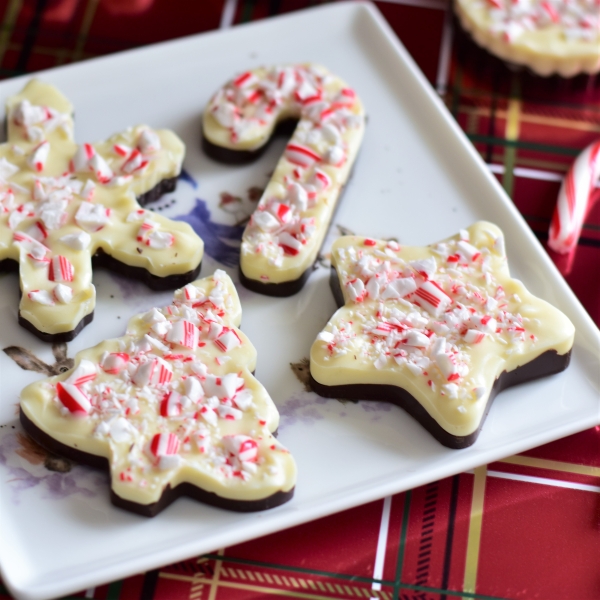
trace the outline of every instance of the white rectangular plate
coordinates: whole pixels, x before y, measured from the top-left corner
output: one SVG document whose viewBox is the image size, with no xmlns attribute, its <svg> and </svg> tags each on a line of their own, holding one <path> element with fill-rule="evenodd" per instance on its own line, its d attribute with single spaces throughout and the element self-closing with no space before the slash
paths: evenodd
<svg viewBox="0 0 600 600">
<path fill-rule="evenodd" d="M 23 370 L 0 352 L 0 573 L 14 595 L 29 598 L 59 596 L 279 530 L 496 460 L 599 423 L 599 381 L 600 333 L 552 265 L 536 239 L 377 11 L 371 5 L 352 2 L 332 5 L 40 73 L 38 77 L 59 87 L 75 104 L 77 141 L 96 141 L 137 122 L 174 129 L 187 143 L 186 169 L 198 186 L 181 180 L 177 190 L 156 203 L 167 216 L 184 215 L 205 201 L 213 221 L 231 225 L 237 217 L 218 208 L 220 191 L 245 198 L 247 187 L 263 186 L 284 145 L 277 141 L 259 162 L 242 168 L 219 165 L 206 158 L 200 150 L 200 115 L 211 94 L 234 74 L 262 64 L 319 62 L 348 81 L 361 96 L 370 116 L 365 141 L 335 222 L 363 235 L 398 238 L 402 243 L 424 245 L 446 237 L 480 218 L 494 221 L 505 230 L 512 271 L 535 293 L 565 311 L 578 329 L 571 367 L 561 375 L 506 391 L 495 401 L 478 442 L 468 450 L 452 451 L 441 446 L 402 410 L 385 404 L 345 403 L 322 399 L 305 391 L 289 366 L 308 355 L 311 342 L 334 311 L 326 269 L 317 269 L 300 295 L 286 299 L 267 298 L 240 289 L 243 306 L 243 327 L 258 350 L 257 376 L 268 389 L 283 414 L 279 437 L 296 458 L 299 474 L 295 499 L 280 508 L 257 514 L 235 514 L 182 499 L 151 521 L 111 507 L 105 476 L 79 466 L 67 474 L 51 473 L 23 458 L 15 409 L 21 387 L 41 375 Z M 94 321 L 69 346 L 70 356 L 109 337 L 121 336 L 128 318 L 139 311 L 169 302 L 170 294 L 150 292 L 146 287 L 100 272 L 95 278 L 98 294 Z M 1 279 L 0 344 L 26 347 L 48 363 L 54 362 L 49 348 L 17 325 L 18 286 L 16 277 L 8 274 Z M 22 88 L 25 78 L 0 82 L 0 102 Z M 209 226 L 208 255 L 223 256 L 228 242 L 216 239 Z M 210 274 L 220 263 L 206 256 L 201 275 Z"/>
</svg>

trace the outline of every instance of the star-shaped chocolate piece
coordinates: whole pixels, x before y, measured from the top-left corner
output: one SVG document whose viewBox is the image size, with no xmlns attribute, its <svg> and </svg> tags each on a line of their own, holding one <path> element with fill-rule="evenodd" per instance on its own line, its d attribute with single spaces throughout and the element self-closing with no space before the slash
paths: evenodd
<svg viewBox="0 0 600 600">
<path fill-rule="evenodd" d="M 346 235 L 335 242 L 332 249 L 332 285 L 339 308 L 312 346 L 310 362 L 313 390 L 326 397 L 391 401 L 406 409 L 443 444 L 452 448 L 463 448 L 475 442 L 494 396 L 503 388 L 558 372 L 568 367 L 575 328 L 564 314 L 543 300 L 532 295 L 520 281 L 510 277 L 501 229 L 491 223 L 479 222 L 447 240 L 425 247 L 404 247 L 396 243 Z"/>
<path fill-rule="evenodd" d="M 143 280 L 153 289 L 174 289 L 194 280 L 198 275 L 203 253 L 203 242 L 186 223 L 172 221 L 141 208 L 144 204 L 175 188 L 185 149 L 180 139 L 172 131 L 152 129 L 144 125 L 133 127 L 98 144 L 77 144 L 73 138 L 73 106 L 54 86 L 32 79 L 21 93 L 7 100 L 8 141 L 0 146 L 0 270 L 18 267 L 22 294 L 19 309 L 19 322 L 45 341 L 60 342 L 71 340 L 92 317 L 95 304 L 95 289 L 92 283 L 92 262 Z"/>
<path fill-rule="evenodd" d="M 365 129 L 365 109 L 357 93 L 339 77 L 322 66 L 309 63 L 262 67 L 237 75 L 218 90 L 209 101 L 203 116 L 203 148 L 212 159 L 237 164 L 254 160 L 265 150 L 275 133 L 289 129 L 289 124 L 297 121 L 297 125 L 243 233 L 240 254 L 240 281 L 247 289 L 273 296 L 290 296 L 301 290 L 311 273 L 332 218 L 351 173 L 361 145 Z"/>
<path fill-rule="evenodd" d="M 273 436 L 280 418 L 276 408 L 264 387 L 252 375 L 256 362 L 256 349 L 238 328 L 241 318 L 241 306 L 232 280 L 222 271 L 216 271 L 214 276 L 199 280 L 175 292 L 173 304 L 135 316 L 129 323 L 126 335 L 77 354 L 74 368 L 65 373 L 27 386 L 21 394 L 21 423 L 34 440 L 51 451 L 77 461 L 110 469 L 113 504 L 152 517 L 182 494 L 210 504 L 238 511 L 261 510 L 282 504 L 292 498 L 296 476 L 295 460 Z"/>
</svg>

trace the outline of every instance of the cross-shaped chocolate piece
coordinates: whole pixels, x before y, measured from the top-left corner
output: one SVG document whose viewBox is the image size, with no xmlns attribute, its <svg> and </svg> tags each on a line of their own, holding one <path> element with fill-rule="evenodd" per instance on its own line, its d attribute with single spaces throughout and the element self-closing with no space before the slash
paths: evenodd
<svg viewBox="0 0 600 600">
<path fill-rule="evenodd" d="M 55 87 L 32 79 L 21 93 L 7 100 L 7 123 L 8 141 L 0 146 L 0 269 L 19 268 L 21 295 L 19 318 L 21 324 L 46 341 L 59 342 L 71 340 L 92 317 L 95 305 L 95 289 L 92 283 L 92 261 L 143 280 L 154 289 L 173 289 L 194 280 L 198 275 L 203 253 L 203 242 L 186 223 L 172 221 L 141 208 L 145 203 L 174 188 L 184 155 L 184 145 L 172 131 L 154 130 L 144 125 L 131 128 L 97 144 L 77 144 L 73 138 L 72 105 Z"/>
</svg>

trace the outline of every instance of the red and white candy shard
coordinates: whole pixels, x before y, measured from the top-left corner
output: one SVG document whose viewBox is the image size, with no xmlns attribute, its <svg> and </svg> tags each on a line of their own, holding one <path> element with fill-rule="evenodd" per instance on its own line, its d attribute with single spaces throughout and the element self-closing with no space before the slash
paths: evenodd
<svg viewBox="0 0 600 600">
<path fill-rule="evenodd" d="M 480 222 L 444 241 L 428 247 L 402 247 L 396 243 L 344 235 L 332 247 L 332 262 L 338 274 L 345 305 L 338 310 L 318 337 L 311 350 L 311 373 L 317 382 L 327 385 L 386 383 L 407 389 L 445 429 L 456 435 L 466 435 L 475 430 L 484 414 L 486 402 L 496 379 L 503 370 L 510 371 L 552 349 L 564 355 L 572 347 L 574 331 L 572 324 L 562 313 L 526 290 L 522 283 L 510 277 L 500 229 L 490 223 Z"/>
<path fill-rule="evenodd" d="M 65 374 L 33 384 L 22 392 L 21 409 L 37 427 L 57 441 L 86 452 L 110 457 L 113 490 L 121 497 L 143 505 L 156 502 L 168 485 L 174 487 L 183 480 L 229 499 L 254 500 L 266 498 L 280 490 L 289 491 L 295 483 L 295 465 L 290 455 L 273 437 L 279 418 L 276 408 L 263 386 L 251 375 L 256 363 L 256 351 L 238 327 L 241 316 L 241 307 L 232 281 L 223 271 L 217 271 L 213 276 L 188 285 L 176 292 L 172 304 L 151 310 L 132 318 L 126 335 L 77 354 L 75 367 Z"/>
<path fill-rule="evenodd" d="M 204 117 L 204 135 L 212 143 L 233 150 L 254 150 L 267 141 L 280 118 L 298 118 L 299 122 L 243 235 L 240 267 L 247 278 L 263 282 L 278 283 L 298 279 L 315 260 L 343 186 L 346 182 L 360 146 L 364 131 L 364 109 L 356 93 L 339 78 L 322 67 L 308 64 L 256 69 L 237 76 L 217 92 L 208 105 Z"/>
<path fill-rule="evenodd" d="M 548 246 L 560 254 L 566 254 L 573 251 L 576 247 L 582 230 L 585 218 L 594 203 L 600 196 L 600 191 L 597 187 L 600 183 L 600 140 L 591 144 L 578 156 L 568 172 L 561 186 L 549 231 Z"/>
<path fill-rule="evenodd" d="M 161 277 L 189 272 L 196 268 L 202 258 L 203 244 L 188 225 L 170 220 L 142 209 L 136 199 L 164 180 L 176 177 L 180 172 L 184 151 L 183 143 L 170 130 L 155 131 L 145 126 L 131 128 L 102 143 L 77 145 L 73 138 L 73 107 L 61 93 L 51 86 L 33 79 L 22 92 L 7 101 L 8 142 L 0 146 L 0 263 L 14 261 L 19 264 L 22 294 L 20 316 L 34 325 L 36 330 L 49 335 L 60 335 L 73 330 L 94 309 L 95 291 L 92 284 L 91 257 L 100 248 L 125 265 L 140 266 L 140 254 L 151 274 Z M 33 98 L 44 105 L 32 104 Z"/>
</svg>

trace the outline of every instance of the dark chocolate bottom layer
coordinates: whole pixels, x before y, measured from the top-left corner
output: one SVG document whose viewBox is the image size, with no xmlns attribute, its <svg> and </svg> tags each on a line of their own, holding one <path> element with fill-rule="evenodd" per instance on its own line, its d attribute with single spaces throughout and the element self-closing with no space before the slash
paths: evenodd
<svg viewBox="0 0 600 600">
<path fill-rule="evenodd" d="M 80 333 L 82 329 L 92 321 L 94 316 L 94 311 L 84 317 L 76 326 L 73 330 L 67 332 L 52 334 L 46 333 L 37 329 L 33 324 L 20 315 L 20 311 L 18 317 L 18 324 L 35 335 L 44 342 L 51 343 L 63 343 L 71 341 Z"/>
<path fill-rule="evenodd" d="M 240 281 L 244 287 L 257 293 L 274 297 L 288 297 L 297 293 L 302 289 L 309 277 L 315 268 L 314 263 L 296 280 L 279 283 L 274 283 L 264 282 L 246 277 L 240 267 L 238 270 Z"/>
<path fill-rule="evenodd" d="M 561 356 L 555 351 L 549 350 L 528 363 L 509 372 L 505 371 L 500 374 L 493 386 L 483 415 L 477 430 L 466 436 L 455 436 L 443 429 L 414 397 L 404 389 L 391 385 L 363 384 L 329 386 L 319 383 L 310 375 L 310 385 L 314 392 L 324 397 L 353 400 L 366 400 L 385 401 L 395 404 L 408 412 L 443 445 L 453 449 L 461 449 L 472 445 L 477 438 L 493 401 L 498 393 L 509 387 L 561 372 L 567 368 L 570 361 L 571 351 Z M 338 307 L 344 305 L 344 300 L 336 269 L 332 265 L 330 277 L 330 286 Z"/>
<path fill-rule="evenodd" d="M 439 424 L 412 395 L 402 388 L 390 385 L 365 384 L 328 386 L 319 383 L 310 375 L 310 385 L 314 392 L 324 397 L 353 400 L 370 400 L 390 402 L 404 409 L 413 417 L 443 445 L 453 449 L 461 449 L 472 445 L 476 440 L 494 399 L 499 392 L 511 386 L 530 381 L 560 372 L 567 368 L 570 361 L 570 351 L 563 355 L 558 355 L 556 351 L 547 351 L 529 363 L 509 372 L 505 371 L 496 379 L 479 426 L 474 432 L 466 436 L 455 436 L 443 429 Z"/>
<path fill-rule="evenodd" d="M 263 145 L 253 150 L 235 150 L 217 145 L 207 139 L 203 133 L 201 142 L 202 148 L 206 155 L 218 162 L 233 165 L 239 165 L 251 163 L 259 158 L 266 150 L 269 146 L 271 142 L 276 136 L 283 135 L 290 136 L 293 132 L 298 122 L 298 119 L 288 119 L 279 123 L 272 134 Z"/>
<path fill-rule="evenodd" d="M 144 268 L 131 266 L 116 260 L 101 249 L 92 257 L 93 268 L 105 268 L 128 277 L 143 281 L 151 290 L 162 291 L 179 288 L 197 279 L 201 268 L 201 263 L 194 269 L 185 273 L 161 277 L 152 274 Z M 72 331 L 54 334 L 50 334 L 39 330 L 19 313 L 18 321 L 20 325 L 44 341 L 50 343 L 59 343 L 71 341 L 80 333 L 83 328 L 93 320 L 93 311 L 80 321 Z M 163 180 L 146 193 L 137 198 L 137 202 L 142 206 L 155 201 L 164 194 L 175 190 L 177 182 L 177 177 Z M 0 260 L 0 272 L 18 271 L 18 262 L 11 259 Z"/>
<path fill-rule="evenodd" d="M 266 498 L 258 500 L 237 500 L 225 498 L 204 490 L 186 482 L 181 484 L 174 488 L 167 486 L 157 502 L 145 505 L 134 502 L 121 498 L 111 489 L 110 495 L 112 504 L 124 509 L 146 517 L 153 517 L 166 508 L 179 497 L 186 496 L 212 506 L 239 512 L 252 512 L 270 509 L 285 503 L 293 497 L 294 488 L 286 492 L 280 491 Z M 104 457 L 97 456 L 66 445 L 56 440 L 35 425 L 21 409 L 20 414 L 20 422 L 24 429 L 34 441 L 51 453 L 58 455 L 78 463 L 109 471 L 109 461 Z"/>
<path fill-rule="evenodd" d="M 105 268 L 109 270 L 141 281 L 154 291 L 165 291 L 179 288 L 197 279 L 201 269 L 201 263 L 194 269 L 185 273 L 172 275 L 161 277 L 154 275 L 142 267 L 136 267 L 128 265 L 117 260 L 113 257 L 99 249 L 92 259 L 93 268 Z"/>
<path fill-rule="evenodd" d="M 148 204 L 157 200 L 164 194 L 173 192 L 176 188 L 178 176 L 166 179 L 161 181 L 150 190 L 138 197 L 137 201 L 140 206 L 144 207 Z"/>
</svg>

